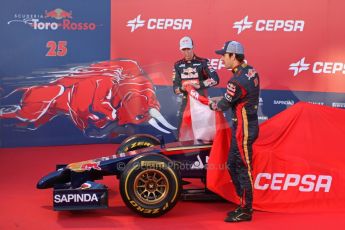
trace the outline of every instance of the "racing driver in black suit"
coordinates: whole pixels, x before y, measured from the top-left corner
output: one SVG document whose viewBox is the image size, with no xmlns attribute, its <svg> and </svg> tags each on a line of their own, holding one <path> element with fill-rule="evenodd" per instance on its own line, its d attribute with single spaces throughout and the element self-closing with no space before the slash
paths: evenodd
<svg viewBox="0 0 345 230">
<path fill-rule="evenodd" d="M 173 87 L 174 93 L 178 95 L 182 95 L 182 102 L 179 110 L 177 115 L 178 119 L 179 126 L 178 133 L 178 139 L 181 140 L 180 130 L 183 114 L 185 110 L 187 101 L 187 93 L 184 88 L 186 85 L 190 85 L 196 89 L 200 95 L 207 96 L 207 88 L 217 85 L 219 82 L 219 78 L 215 70 L 212 68 L 207 59 L 198 57 L 194 54 L 193 47 L 194 47 L 193 42 L 191 38 L 185 35 L 180 41 L 180 49 L 185 58 L 178 61 L 174 64 L 173 77 Z"/>
<path fill-rule="evenodd" d="M 228 215 L 225 219 L 226 222 L 250 221 L 252 218 L 253 189 L 252 172 L 252 155 L 253 151 L 252 146 L 258 135 L 259 131 L 258 118 L 257 114 L 260 88 L 259 83 L 259 76 L 255 69 L 244 62 L 244 48 L 239 42 L 233 41 L 227 41 L 222 50 L 217 50 L 216 53 L 221 55 L 226 68 L 232 69 L 233 77 L 228 81 L 227 88 L 225 95 L 219 100 L 210 100 L 210 108 L 213 110 L 219 110 L 223 111 L 231 108 L 233 113 L 232 120 L 233 120 L 231 145 L 228 160 L 228 169 L 236 189 L 236 192 L 239 197 L 241 202 L 238 208 L 228 213 Z"/>
</svg>

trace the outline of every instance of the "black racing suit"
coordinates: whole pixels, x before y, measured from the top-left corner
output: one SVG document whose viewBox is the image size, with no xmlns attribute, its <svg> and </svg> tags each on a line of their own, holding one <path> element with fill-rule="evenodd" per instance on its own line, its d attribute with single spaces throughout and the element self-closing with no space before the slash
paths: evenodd
<svg viewBox="0 0 345 230">
<path fill-rule="evenodd" d="M 219 79 L 218 75 L 214 69 L 212 68 L 207 59 L 201 58 L 194 55 L 193 59 L 191 61 L 187 61 L 184 59 L 179 60 L 174 64 L 173 77 L 173 89 L 175 94 L 182 94 L 182 102 L 179 110 L 177 116 L 179 126 L 178 131 L 178 140 L 180 136 L 180 128 L 187 101 L 187 92 L 183 89 L 183 84 L 188 83 L 196 83 L 200 85 L 200 88 L 197 90 L 199 94 L 207 97 L 207 92 L 206 88 L 208 88 L 216 85 L 219 83 Z"/>
<path fill-rule="evenodd" d="M 260 86 L 259 85 L 259 75 L 252 67 L 244 63 L 232 70 L 234 75 L 227 84 L 227 90 L 224 96 L 217 104 L 217 109 L 224 111 L 231 107 L 233 114 L 232 121 L 233 119 L 231 146 L 228 159 L 228 168 L 237 193 L 240 198 L 242 207 L 252 208 L 253 197 L 252 164 L 252 155 L 253 151 L 252 146 L 258 135 L 259 129 L 257 111 L 258 107 Z"/>
</svg>

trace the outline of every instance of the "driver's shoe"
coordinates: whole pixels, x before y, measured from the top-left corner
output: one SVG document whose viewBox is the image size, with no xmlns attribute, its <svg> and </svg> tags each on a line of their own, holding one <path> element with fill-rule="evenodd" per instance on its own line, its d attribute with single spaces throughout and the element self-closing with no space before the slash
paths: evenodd
<svg viewBox="0 0 345 230">
<path fill-rule="evenodd" d="M 227 212 L 227 216 L 230 216 L 235 214 L 241 210 L 242 208 L 242 207 L 240 204 L 236 209 L 231 211 Z"/>
<path fill-rule="evenodd" d="M 239 207 L 234 210 L 235 211 L 228 212 L 228 216 L 226 217 L 224 221 L 227 222 L 236 222 L 247 221 L 251 221 L 252 217 L 253 210 L 250 208 L 243 207 Z"/>
</svg>

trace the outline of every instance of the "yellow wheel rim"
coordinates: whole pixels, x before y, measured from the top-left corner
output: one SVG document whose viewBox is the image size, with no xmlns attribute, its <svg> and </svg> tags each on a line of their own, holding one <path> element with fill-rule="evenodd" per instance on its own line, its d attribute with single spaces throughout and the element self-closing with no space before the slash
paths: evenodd
<svg viewBox="0 0 345 230">
<path fill-rule="evenodd" d="M 167 178 L 161 171 L 154 169 L 146 169 L 137 175 L 134 181 L 134 193 L 137 199 L 143 203 L 148 205 L 152 205 L 157 204 L 166 198 L 169 190 L 169 183 Z"/>
</svg>

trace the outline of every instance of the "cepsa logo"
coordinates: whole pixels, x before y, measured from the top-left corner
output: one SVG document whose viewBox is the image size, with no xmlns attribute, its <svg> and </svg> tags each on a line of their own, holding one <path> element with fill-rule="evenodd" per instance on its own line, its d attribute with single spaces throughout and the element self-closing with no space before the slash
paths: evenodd
<svg viewBox="0 0 345 230">
<path fill-rule="evenodd" d="M 258 32 L 274 32 L 278 31 L 289 32 L 302 32 L 304 29 L 304 24 L 305 24 L 304 20 L 292 20 L 270 19 L 261 19 L 254 21 L 249 21 L 248 16 L 245 16 L 242 20 L 234 22 L 233 24 L 233 28 L 237 30 L 237 34 L 239 34 L 245 30 L 253 28 Z"/>
<path fill-rule="evenodd" d="M 273 173 L 259 173 L 256 177 L 254 185 L 254 188 L 258 190 L 274 190 L 278 191 L 285 190 L 285 191 L 293 188 L 297 188 L 301 192 L 329 192 L 331 188 L 332 182 L 332 176 L 328 175 L 321 175 L 307 174 L 303 175 L 297 174 Z"/>
<path fill-rule="evenodd" d="M 222 59 L 216 58 L 208 58 L 209 64 L 213 69 L 217 70 L 226 69 L 224 62 Z M 244 61 L 245 63 L 249 63 L 248 62 L 245 58 Z M 231 71 L 231 69 L 227 69 L 227 70 Z"/>
<path fill-rule="evenodd" d="M 10 20 L 7 24 L 22 23 L 29 26 L 35 30 L 58 30 L 58 29 L 74 31 L 79 31 L 94 30 L 98 27 L 95 23 L 91 22 L 75 22 L 71 20 L 73 20 L 72 11 L 66 11 L 60 8 L 49 11 L 46 10 L 44 14 L 14 14 L 14 20 Z"/>
<path fill-rule="evenodd" d="M 131 20 L 127 21 L 127 27 L 131 27 L 131 32 L 133 32 L 142 27 L 147 29 L 150 30 L 191 30 L 192 26 L 192 19 L 184 19 L 178 18 L 174 19 L 170 18 L 150 18 L 146 20 L 141 19 L 141 15 L 138 15 L 138 16 Z"/>
<path fill-rule="evenodd" d="M 224 62 L 221 59 L 217 58 L 209 58 L 208 61 L 209 59 L 209 63 L 212 68 L 216 70 L 219 70 L 225 68 Z"/>
<path fill-rule="evenodd" d="M 345 63 L 341 62 L 331 62 L 317 61 L 313 63 L 309 63 L 305 61 L 305 56 L 298 61 L 294 63 L 290 64 L 289 69 L 293 71 L 293 76 L 296 76 L 303 71 L 307 71 L 307 70 L 311 69 L 313 74 L 345 74 Z"/>
</svg>

